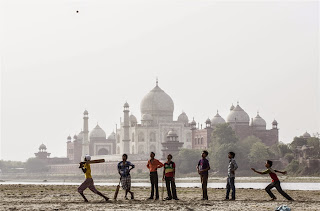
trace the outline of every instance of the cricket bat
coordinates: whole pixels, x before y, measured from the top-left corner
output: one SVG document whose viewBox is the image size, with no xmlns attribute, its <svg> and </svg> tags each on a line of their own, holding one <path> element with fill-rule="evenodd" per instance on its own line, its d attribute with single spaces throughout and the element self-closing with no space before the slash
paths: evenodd
<svg viewBox="0 0 320 211">
<path fill-rule="evenodd" d="M 164 199 L 164 181 L 162 179 L 162 183 L 161 194 L 162 202 Z"/>
<path fill-rule="evenodd" d="M 116 200 L 119 192 L 120 187 L 121 177 L 118 185 L 117 185 L 114 196 L 114 200 Z"/>
<path fill-rule="evenodd" d="M 91 160 L 86 162 L 80 162 L 79 164 L 81 165 L 82 163 L 82 165 L 86 163 L 92 164 L 97 163 L 101 163 L 105 162 L 105 159 L 99 159 L 95 160 Z"/>
</svg>

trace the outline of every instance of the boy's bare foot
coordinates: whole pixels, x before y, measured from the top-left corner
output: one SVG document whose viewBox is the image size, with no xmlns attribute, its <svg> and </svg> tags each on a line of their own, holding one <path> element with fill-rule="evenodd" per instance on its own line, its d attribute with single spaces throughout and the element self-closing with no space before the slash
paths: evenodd
<svg viewBox="0 0 320 211">
<path fill-rule="evenodd" d="M 86 203 L 90 202 L 88 200 L 84 200 L 85 204 Z"/>
<path fill-rule="evenodd" d="M 278 198 L 273 198 L 271 199 L 270 200 L 270 201 L 274 201 Z"/>
</svg>

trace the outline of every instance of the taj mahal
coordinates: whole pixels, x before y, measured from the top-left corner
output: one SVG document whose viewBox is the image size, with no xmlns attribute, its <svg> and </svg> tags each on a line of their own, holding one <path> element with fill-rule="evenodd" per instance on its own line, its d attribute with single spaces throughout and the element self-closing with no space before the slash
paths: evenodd
<svg viewBox="0 0 320 211">
<path fill-rule="evenodd" d="M 205 127 L 201 129 L 194 119 L 190 121 L 186 113 L 182 112 L 175 121 L 173 118 L 174 110 L 174 101 L 165 91 L 161 89 L 156 81 L 155 87 L 142 98 L 140 105 L 140 123 L 135 115 L 130 114 L 130 107 L 128 102 L 124 103 L 120 126 L 116 131 L 112 132 L 107 136 L 104 130 L 97 124 L 90 132 L 88 123 L 89 113 L 86 109 L 83 114 L 83 129 L 78 135 L 74 135 L 72 140 L 71 136 L 67 136 L 67 156 L 71 163 L 78 163 L 85 154 L 100 157 L 118 157 L 124 153 L 130 154 L 130 158 L 147 158 L 150 152 L 154 152 L 164 158 L 166 153 L 171 153 L 171 148 L 177 150 L 182 148 L 193 149 L 207 149 L 209 146 L 212 132 L 217 125 L 227 123 L 232 127 L 236 134 L 240 139 L 253 135 L 259 138 L 267 145 L 278 143 L 278 134 L 277 121 L 275 120 L 270 124 L 271 130 L 266 128 L 266 122 L 258 113 L 256 117 L 250 119 L 249 115 L 240 107 L 239 103 L 235 106 L 231 106 L 229 115 L 226 120 L 217 113 L 212 119 L 208 119 L 204 121 Z"/>
</svg>

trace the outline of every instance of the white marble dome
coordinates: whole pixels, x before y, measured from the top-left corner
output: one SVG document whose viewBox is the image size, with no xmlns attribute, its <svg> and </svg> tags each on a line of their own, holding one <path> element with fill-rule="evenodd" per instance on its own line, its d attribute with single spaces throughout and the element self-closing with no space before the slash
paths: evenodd
<svg viewBox="0 0 320 211">
<path fill-rule="evenodd" d="M 257 115 L 253 120 L 252 125 L 257 129 L 265 130 L 266 128 L 266 122 L 259 114 L 258 112 Z"/>
<path fill-rule="evenodd" d="M 167 136 L 172 137 L 170 136 L 176 137 L 177 135 L 177 134 L 174 130 L 170 130 L 167 135 Z"/>
<path fill-rule="evenodd" d="M 130 122 L 133 123 L 137 123 L 137 118 L 133 115 L 131 114 L 129 118 Z"/>
<path fill-rule="evenodd" d="M 106 138 L 106 134 L 104 130 L 97 124 L 95 128 L 91 131 L 89 136 L 91 137 L 89 138 Z"/>
<path fill-rule="evenodd" d="M 43 143 L 39 146 L 39 150 L 46 150 L 47 149 L 45 145 Z"/>
<path fill-rule="evenodd" d="M 306 131 L 303 135 L 302 134 L 303 138 L 310 138 L 312 136 L 307 132 Z"/>
<path fill-rule="evenodd" d="M 78 134 L 77 139 L 78 140 L 82 140 L 84 136 L 83 133 L 83 131 L 82 131 Z"/>
<path fill-rule="evenodd" d="M 211 120 L 211 125 L 214 126 L 218 125 L 219 124 L 223 124 L 227 122 L 220 116 L 218 112 L 217 113 Z"/>
<path fill-rule="evenodd" d="M 249 115 L 239 106 L 239 104 L 231 111 L 230 112 L 227 118 L 227 122 L 229 123 L 233 123 L 244 124 L 248 125 L 250 121 Z"/>
<path fill-rule="evenodd" d="M 188 123 L 189 121 L 188 117 L 185 112 L 182 112 L 178 117 L 178 122 Z"/>
<path fill-rule="evenodd" d="M 143 114 L 142 117 L 142 121 L 152 121 L 153 119 L 151 115 L 149 114 Z"/>
<path fill-rule="evenodd" d="M 173 101 L 170 96 L 163 91 L 157 84 L 147 95 L 145 95 L 141 102 L 140 106 L 141 114 L 162 115 L 173 115 L 174 108 L 174 104 Z"/>
<path fill-rule="evenodd" d="M 116 139 L 116 135 L 115 132 L 112 132 L 108 137 L 108 139 L 115 140 Z"/>
</svg>

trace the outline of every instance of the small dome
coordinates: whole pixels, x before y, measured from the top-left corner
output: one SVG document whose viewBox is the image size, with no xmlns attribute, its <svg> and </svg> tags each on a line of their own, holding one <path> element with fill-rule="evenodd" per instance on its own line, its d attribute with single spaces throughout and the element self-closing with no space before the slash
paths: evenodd
<svg viewBox="0 0 320 211">
<path fill-rule="evenodd" d="M 67 137 L 67 140 L 71 140 L 72 139 L 70 135 Z"/>
<path fill-rule="evenodd" d="M 230 108 L 230 112 L 231 111 L 235 108 L 233 104 L 232 105 Z"/>
<path fill-rule="evenodd" d="M 302 134 L 303 138 L 310 138 L 312 136 L 307 132 L 306 131 L 303 135 Z"/>
<path fill-rule="evenodd" d="M 126 102 L 124 105 L 124 107 L 129 107 L 129 104 Z"/>
<path fill-rule="evenodd" d="M 211 121 L 208 117 L 205 123 L 207 124 L 211 124 Z"/>
<path fill-rule="evenodd" d="M 113 131 L 108 137 L 108 139 L 115 140 L 116 139 L 116 135 Z"/>
<path fill-rule="evenodd" d="M 82 129 L 81 131 L 78 135 L 77 138 L 78 140 L 82 140 L 84 136 L 83 133 Z"/>
<path fill-rule="evenodd" d="M 143 114 L 142 119 L 142 121 L 152 121 L 153 119 L 151 115 L 149 114 Z"/>
<path fill-rule="evenodd" d="M 194 126 L 195 124 L 196 126 L 196 120 L 195 122 L 194 117 L 192 121 L 190 124 Z"/>
<path fill-rule="evenodd" d="M 252 125 L 258 129 L 265 130 L 266 128 L 266 121 L 262 118 L 260 116 L 258 111 L 257 115 L 253 120 Z"/>
<path fill-rule="evenodd" d="M 224 119 L 219 115 L 218 110 L 217 113 L 212 119 L 211 122 L 212 126 L 219 125 L 217 124 L 222 124 L 226 123 Z"/>
<path fill-rule="evenodd" d="M 39 150 L 46 150 L 47 149 L 45 145 L 43 144 L 42 143 L 39 147 Z"/>
<path fill-rule="evenodd" d="M 188 123 L 189 121 L 188 117 L 185 112 L 182 112 L 178 117 L 178 122 Z"/>
<path fill-rule="evenodd" d="M 272 125 L 278 125 L 278 122 L 274 119 L 272 123 Z"/>
<path fill-rule="evenodd" d="M 250 120 L 249 116 L 238 104 L 229 114 L 227 118 L 227 122 L 230 123 L 232 123 L 247 124 L 245 125 L 249 124 Z"/>
<path fill-rule="evenodd" d="M 137 118 L 133 115 L 131 114 L 129 118 L 131 123 L 137 123 Z"/>
<path fill-rule="evenodd" d="M 104 130 L 97 124 L 95 128 L 90 132 L 90 139 L 93 138 L 106 138 L 106 134 Z"/>
<path fill-rule="evenodd" d="M 78 138 L 76 134 L 73 136 L 74 141 L 75 140 Z"/>
<path fill-rule="evenodd" d="M 83 114 L 86 115 L 88 115 L 88 111 L 86 109 Z"/>
<path fill-rule="evenodd" d="M 176 137 L 177 135 L 175 131 L 174 130 L 170 130 L 167 135 L 168 136 L 169 136 L 172 137 L 170 136 Z"/>
</svg>

